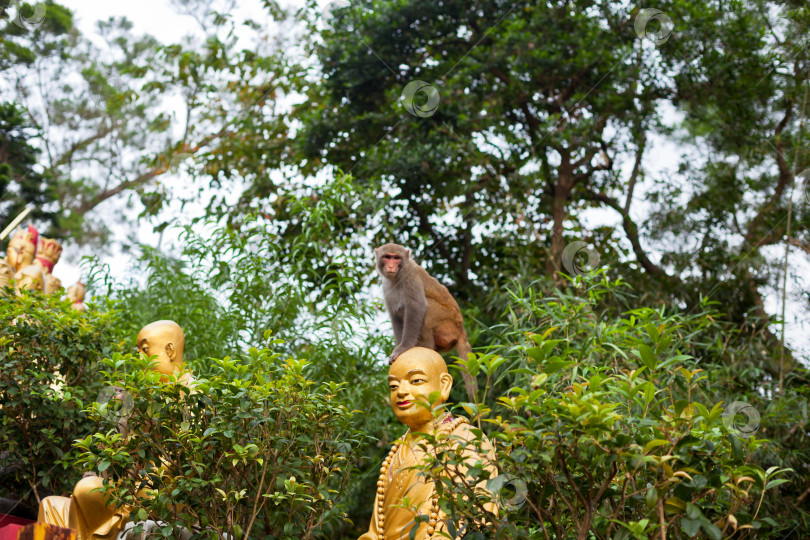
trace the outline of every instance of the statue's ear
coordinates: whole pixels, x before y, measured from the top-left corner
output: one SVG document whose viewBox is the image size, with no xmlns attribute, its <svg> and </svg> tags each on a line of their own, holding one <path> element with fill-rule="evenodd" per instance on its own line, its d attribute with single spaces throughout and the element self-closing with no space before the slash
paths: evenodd
<svg viewBox="0 0 810 540">
<path fill-rule="evenodd" d="M 171 362 L 174 362 L 176 358 L 176 350 L 173 344 L 171 342 L 166 345 L 166 352 Z"/>
<path fill-rule="evenodd" d="M 440 384 L 442 401 L 445 402 L 449 397 L 453 382 L 453 377 L 448 373 L 442 373 L 440 377 Z"/>
</svg>

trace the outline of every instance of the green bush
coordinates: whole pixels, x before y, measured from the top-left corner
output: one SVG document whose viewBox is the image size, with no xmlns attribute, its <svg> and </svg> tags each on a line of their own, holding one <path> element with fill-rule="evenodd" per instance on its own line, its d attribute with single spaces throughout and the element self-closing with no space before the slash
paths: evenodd
<svg viewBox="0 0 810 540">
<path fill-rule="evenodd" d="M 386 455 L 388 443 L 402 432 L 387 403 L 385 355 L 393 349 L 391 333 L 380 324 L 384 311 L 381 301 L 371 299 L 367 289 L 373 274 L 373 260 L 367 239 L 351 231 L 365 227 L 366 222 L 358 218 L 357 193 L 349 177 L 339 176 L 327 185 L 300 192 L 283 192 L 273 207 L 285 220 L 257 216 L 247 217 L 234 224 L 224 222 L 205 224 L 205 235 L 185 229 L 179 237 L 182 249 L 168 256 L 147 249 L 140 263 L 144 280 L 117 282 L 98 264 L 87 272 L 95 277 L 96 288 L 107 296 L 98 303 L 119 313 L 114 331 L 133 338 L 144 324 L 160 319 L 176 320 L 186 332 L 186 360 L 197 375 L 208 377 L 217 364 L 207 359 L 229 357 L 239 364 L 251 364 L 248 348 L 262 344 L 266 332 L 283 341 L 275 347 L 278 352 L 307 361 L 303 370 L 307 379 L 320 383 L 333 381 L 350 383 L 340 392 L 349 410 L 360 409 L 364 413 L 354 417 L 355 427 L 370 436 L 358 450 L 365 458 L 355 469 L 352 478 L 343 491 L 341 504 L 345 504 L 350 518 L 335 529 L 330 537 L 356 538 L 360 527 L 368 524 L 379 470 L 379 461 Z"/>
<path fill-rule="evenodd" d="M 69 494 L 80 475 L 71 465 L 78 455 L 71 446 L 74 439 L 84 437 L 97 428 L 82 410 L 97 398 L 103 381 L 101 360 L 120 350 L 121 343 L 109 329 L 115 314 L 94 312 L 81 313 L 71 308 L 69 303 L 56 297 L 27 292 L 19 295 L 9 290 L 0 300 L 0 442 L 0 496 L 16 499 L 33 506 L 43 497 L 53 494 Z"/>
<path fill-rule="evenodd" d="M 600 316 L 595 306 L 621 284 L 592 280 L 576 294 L 542 298 L 531 289 L 514 292 L 511 328 L 516 345 L 502 354 L 487 354 L 466 363 L 469 369 L 487 376 L 489 392 L 508 380 L 508 390 L 500 392 L 494 405 L 462 404 L 462 408 L 485 428 L 496 443 L 500 477 L 488 480 L 490 491 L 473 489 L 474 482 L 464 484 L 433 474 L 441 481 L 442 505 L 454 518 L 495 538 L 663 538 L 692 538 L 700 534 L 708 538 L 776 535 L 789 529 L 761 506 L 765 495 L 787 481 L 788 470 L 775 466 L 766 469 L 753 457 L 769 442 L 756 436 L 760 418 L 754 410 L 734 412 L 729 406 L 734 396 L 715 403 L 700 401 L 707 376 L 700 360 L 688 354 L 711 331 L 715 321 L 710 311 L 689 315 L 646 309 L 631 310 L 614 319 Z M 461 459 L 457 451 L 439 454 L 426 470 L 434 472 Z M 487 514 L 482 503 L 493 500 L 499 503 L 499 515 Z M 483 514 L 493 527 L 480 525 Z"/>
<path fill-rule="evenodd" d="M 145 359 L 119 355 L 107 361 L 109 381 L 123 389 L 121 399 L 94 405 L 90 415 L 105 429 L 76 443 L 83 453 L 81 462 L 109 477 L 105 489 L 117 504 L 129 506 L 131 521 L 156 520 L 164 523 L 164 536 L 171 536 L 182 527 L 195 532 L 195 538 L 220 538 L 223 533 L 235 538 L 304 538 L 331 537 L 328 531 L 343 524 L 347 514 L 338 499 L 348 481 L 352 466 L 365 438 L 355 427 L 355 415 L 342 403 L 343 385 L 335 383 L 319 385 L 304 377 L 305 362 L 293 359 L 281 360 L 281 356 L 266 349 L 250 349 L 248 365 L 228 359 L 212 360 L 209 371 L 216 374 L 197 379 L 190 388 L 178 383 L 161 382 L 159 375 L 149 370 Z"/>
</svg>

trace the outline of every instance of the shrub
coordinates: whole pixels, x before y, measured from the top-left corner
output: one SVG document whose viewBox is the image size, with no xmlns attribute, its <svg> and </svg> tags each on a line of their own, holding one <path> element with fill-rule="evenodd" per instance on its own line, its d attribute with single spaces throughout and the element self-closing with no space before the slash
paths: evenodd
<svg viewBox="0 0 810 540">
<path fill-rule="evenodd" d="M 488 430 L 497 447 L 500 477 L 488 480 L 491 493 L 436 475 L 434 465 L 451 466 L 462 457 L 456 452 L 443 452 L 427 468 L 440 483 L 441 504 L 452 517 L 495 538 L 690 538 L 700 534 L 713 539 L 755 531 L 759 537 L 775 533 L 777 523 L 762 511 L 763 496 L 786 481 L 788 470 L 774 466 L 764 470 L 751 456 L 768 442 L 757 437 L 758 417 L 754 410 L 732 417 L 728 402 L 700 403 L 700 388 L 707 378 L 700 360 L 683 353 L 692 349 L 713 322 L 710 312 L 688 315 L 645 309 L 630 310 L 614 320 L 602 316 L 594 309 L 600 298 L 621 284 L 590 280 L 577 297 L 564 294 L 543 298 L 526 289 L 513 293 L 514 308 L 511 326 L 518 345 L 499 354 L 487 354 L 467 363 L 469 370 L 482 372 L 490 383 L 511 382 L 493 405 L 462 404 L 462 408 Z M 482 503 L 494 499 L 501 504 L 499 515 L 486 514 Z M 495 524 L 490 529 L 480 525 L 482 514 Z"/>
<path fill-rule="evenodd" d="M 56 297 L 27 292 L 19 295 L 9 291 L 0 301 L 0 452 L 0 496 L 16 499 L 35 506 L 43 496 L 54 494 L 68 494 L 80 477 L 71 464 L 78 454 L 71 447 L 73 440 L 91 433 L 96 427 L 82 411 L 86 405 L 97 398 L 103 379 L 100 373 L 102 359 L 120 349 L 121 344 L 108 328 L 116 314 L 91 312 L 81 313 L 71 308 L 69 303 Z"/>
<path fill-rule="evenodd" d="M 356 416 L 340 402 L 344 385 L 333 383 L 317 385 L 304 377 L 305 362 L 293 359 L 281 360 L 279 354 L 251 348 L 249 365 L 227 359 L 213 360 L 209 371 L 216 374 L 197 379 L 191 388 L 178 383 L 161 382 L 158 375 L 148 370 L 145 359 L 119 355 L 107 361 L 109 380 L 125 390 L 118 409 L 95 404 L 90 414 L 106 429 L 77 442 L 85 464 L 109 476 L 105 489 L 117 504 L 129 505 L 131 521 L 150 519 L 165 523 L 163 533 L 170 536 L 181 527 L 195 532 L 195 538 L 220 538 L 223 533 L 235 538 L 304 538 L 327 537 L 327 530 L 342 523 L 346 516 L 337 496 L 345 486 L 357 451 L 365 439 L 353 426 Z M 127 426 L 119 433 L 119 423 Z"/>
</svg>

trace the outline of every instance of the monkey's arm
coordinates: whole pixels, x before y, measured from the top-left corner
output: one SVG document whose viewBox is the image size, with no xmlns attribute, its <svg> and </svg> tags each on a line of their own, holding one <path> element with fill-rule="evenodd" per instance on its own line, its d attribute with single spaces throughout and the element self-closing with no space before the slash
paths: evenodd
<svg viewBox="0 0 810 540">
<path fill-rule="evenodd" d="M 389 359 L 390 364 L 401 354 L 407 350 L 416 346 L 420 336 L 424 322 L 427 309 L 427 301 L 424 296 L 424 293 L 411 298 L 405 309 L 401 333 L 401 339 L 398 340 L 396 348 L 392 353 Z"/>
<path fill-rule="evenodd" d="M 390 305 L 386 305 L 387 309 L 392 326 L 395 338 L 395 342 L 397 345 L 401 343 L 402 339 L 403 321 L 395 312 Z"/>
</svg>

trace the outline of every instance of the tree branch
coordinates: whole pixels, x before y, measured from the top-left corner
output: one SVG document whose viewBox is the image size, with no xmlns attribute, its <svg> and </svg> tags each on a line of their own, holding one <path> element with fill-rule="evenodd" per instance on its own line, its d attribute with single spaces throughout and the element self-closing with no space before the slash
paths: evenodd
<svg viewBox="0 0 810 540">
<path fill-rule="evenodd" d="M 586 191 L 585 198 L 591 200 L 602 202 L 619 213 L 622 218 L 622 225 L 626 235 L 632 246 L 633 251 L 639 263 L 647 273 L 654 277 L 670 280 L 677 280 L 678 278 L 669 275 L 661 268 L 656 265 L 647 257 L 646 253 L 641 245 L 637 226 L 630 217 L 628 212 L 625 211 L 617 200 L 603 193 L 595 193 L 591 191 Z"/>
</svg>

